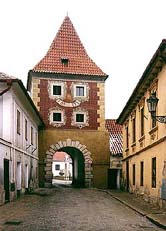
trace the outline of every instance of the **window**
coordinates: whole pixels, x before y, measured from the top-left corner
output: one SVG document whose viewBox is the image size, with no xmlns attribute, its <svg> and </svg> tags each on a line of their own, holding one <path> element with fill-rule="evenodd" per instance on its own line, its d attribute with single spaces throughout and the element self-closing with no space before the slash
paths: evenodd
<svg viewBox="0 0 166 231">
<path fill-rule="evenodd" d="M 153 113 L 153 117 L 151 119 L 151 124 L 152 128 L 156 127 L 156 118 L 155 120 L 156 115 L 156 111 L 154 112 Z M 156 92 L 154 94 L 156 97 Z M 157 108 L 156 109 L 157 111 Z"/>
<path fill-rule="evenodd" d="M 144 108 L 142 107 L 140 111 L 141 127 L 141 138 L 144 134 Z"/>
<path fill-rule="evenodd" d="M 155 157 L 153 158 L 152 159 L 152 188 L 156 188 L 156 157 Z"/>
<path fill-rule="evenodd" d="M 156 122 L 155 115 L 156 117 L 156 112 L 153 112 L 153 116 L 154 115 L 151 119 L 152 123 L 152 128 L 156 127 Z"/>
<path fill-rule="evenodd" d="M 144 163 L 142 160 L 140 163 L 140 186 L 143 186 L 144 184 Z"/>
<path fill-rule="evenodd" d="M 84 114 L 76 114 L 76 122 L 80 122 L 81 123 L 82 122 L 83 124 L 84 120 Z"/>
<path fill-rule="evenodd" d="M 133 164 L 133 185 L 135 185 L 135 164 Z"/>
<path fill-rule="evenodd" d="M 33 127 L 31 127 L 31 143 L 33 146 Z"/>
<path fill-rule="evenodd" d="M 84 93 L 85 90 L 85 87 L 83 86 L 76 86 L 76 96 L 84 96 L 85 95 L 85 91 Z"/>
<path fill-rule="evenodd" d="M 136 139 L 136 123 L 135 118 L 133 118 L 132 123 L 132 127 L 133 139 L 133 143 L 135 143 Z"/>
<path fill-rule="evenodd" d="M 58 164 L 55 165 L 55 170 L 60 170 L 60 165 Z"/>
<path fill-rule="evenodd" d="M 49 124 L 52 126 L 57 127 L 61 127 L 65 125 L 66 123 L 66 121 L 65 110 L 58 107 L 53 107 L 55 108 L 50 108 L 49 111 Z"/>
<path fill-rule="evenodd" d="M 26 118 L 25 120 L 25 140 L 27 140 L 27 126 L 28 128 L 27 123 L 28 125 Z"/>
<path fill-rule="evenodd" d="M 20 134 L 20 123 L 21 123 L 20 119 L 21 119 L 20 115 L 20 111 L 18 109 L 17 111 L 17 134 Z"/>
<path fill-rule="evenodd" d="M 61 122 L 62 120 L 62 113 L 60 112 L 54 112 L 53 115 L 53 121 L 56 122 Z"/>
<path fill-rule="evenodd" d="M 126 128 L 126 148 L 130 147 L 129 146 L 129 139 L 128 126 Z"/>
<path fill-rule="evenodd" d="M 69 59 L 67 58 L 61 58 L 61 62 L 64 66 L 68 67 L 68 65 Z"/>
<path fill-rule="evenodd" d="M 62 94 L 62 90 L 61 86 L 55 85 L 53 85 L 53 95 L 61 95 Z"/>
</svg>

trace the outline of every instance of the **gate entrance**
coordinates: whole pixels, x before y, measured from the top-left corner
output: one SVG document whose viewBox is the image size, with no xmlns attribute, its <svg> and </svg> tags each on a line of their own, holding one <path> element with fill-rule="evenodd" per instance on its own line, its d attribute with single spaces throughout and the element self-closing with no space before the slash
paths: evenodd
<svg viewBox="0 0 166 231">
<path fill-rule="evenodd" d="M 55 145 L 51 145 L 49 151 L 46 152 L 46 156 L 45 163 L 46 163 L 45 170 L 45 187 L 50 187 L 52 184 L 52 177 L 53 179 L 52 168 L 53 156 L 57 151 L 61 151 L 66 153 L 71 157 L 73 165 L 72 176 L 72 185 L 76 187 L 91 187 L 92 185 L 93 174 L 92 169 L 92 161 L 91 154 L 87 149 L 85 145 L 81 145 L 79 141 L 73 141 L 69 139 L 65 140 L 67 141 L 60 141 L 56 144 Z"/>
</svg>

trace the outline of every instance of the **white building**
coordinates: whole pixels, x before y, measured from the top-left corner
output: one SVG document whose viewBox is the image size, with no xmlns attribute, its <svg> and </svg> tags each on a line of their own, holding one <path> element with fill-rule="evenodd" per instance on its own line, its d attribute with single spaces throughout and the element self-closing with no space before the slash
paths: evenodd
<svg viewBox="0 0 166 231">
<path fill-rule="evenodd" d="M 38 130 L 39 126 L 44 126 L 43 122 L 38 112 L 26 90 L 21 80 L 12 77 L 2 73 L 0 73 L 0 204 L 2 204 L 6 201 L 12 201 L 15 197 L 28 190 L 32 187 L 36 187 L 38 184 Z"/>
<path fill-rule="evenodd" d="M 58 177 L 62 179 L 67 180 L 71 179 L 72 175 L 72 160 L 70 156 L 67 153 L 63 152 L 56 152 L 53 157 L 52 169 L 53 175 L 54 178 L 58 179 Z"/>
</svg>

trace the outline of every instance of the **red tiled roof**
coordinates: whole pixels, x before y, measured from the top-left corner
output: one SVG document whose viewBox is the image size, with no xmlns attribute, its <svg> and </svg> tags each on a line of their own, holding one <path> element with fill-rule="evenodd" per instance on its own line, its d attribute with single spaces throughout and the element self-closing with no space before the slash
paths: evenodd
<svg viewBox="0 0 166 231">
<path fill-rule="evenodd" d="M 123 150 L 122 132 L 122 126 L 118 124 L 116 124 L 116 120 L 114 119 L 106 119 L 105 124 L 106 129 L 109 133 L 110 139 L 110 151 L 112 155 L 115 155 L 122 154 Z"/>
<path fill-rule="evenodd" d="M 107 75 L 91 60 L 86 51 L 69 17 L 67 16 L 66 16 L 60 28 L 49 49 L 47 53 L 41 61 L 34 67 L 32 71 L 37 72 L 43 72 L 71 74 L 94 75 L 106 77 Z M 69 61 L 66 65 L 62 63 L 62 59 L 67 60 Z"/>
<path fill-rule="evenodd" d="M 53 155 L 53 159 L 54 161 L 65 162 L 66 158 L 67 157 L 69 157 L 67 156 L 69 155 L 64 152 L 57 152 Z"/>
</svg>

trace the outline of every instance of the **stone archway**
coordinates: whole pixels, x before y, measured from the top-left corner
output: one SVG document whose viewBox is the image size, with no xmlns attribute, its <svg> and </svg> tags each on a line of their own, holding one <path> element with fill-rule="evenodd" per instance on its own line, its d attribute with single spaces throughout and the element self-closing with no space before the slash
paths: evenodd
<svg viewBox="0 0 166 231">
<path fill-rule="evenodd" d="M 78 149 L 82 154 L 84 158 L 85 176 L 85 186 L 87 187 L 91 187 L 92 185 L 93 176 L 92 169 L 92 160 L 90 151 L 88 151 L 86 146 L 81 144 L 79 141 L 74 141 L 70 139 L 66 139 L 65 141 L 60 141 L 55 144 L 51 145 L 46 153 L 45 164 L 45 187 L 51 187 L 52 183 L 52 166 L 53 156 L 55 152 L 66 147 L 72 147 Z"/>
</svg>

